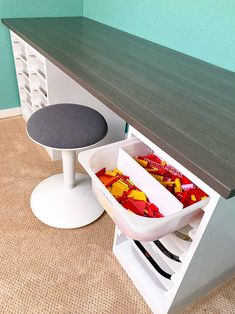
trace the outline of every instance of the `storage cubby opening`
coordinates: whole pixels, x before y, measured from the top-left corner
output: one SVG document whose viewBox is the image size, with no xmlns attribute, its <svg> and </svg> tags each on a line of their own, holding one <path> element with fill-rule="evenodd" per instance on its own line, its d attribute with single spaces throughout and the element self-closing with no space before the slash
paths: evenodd
<svg viewBox="0 0 235 314">
<path fill-rule="evenodd" d="M 39 90 L 41 87 L 44 91 L 44 94 L 47 95 L 47 85 L 45 80 L 39 75 L 38 74 L 37 72 L 34 72 L 30 73 L 30 84 L 31 82 L 32 89 L 37 90 Z"/>
<path fill-rule="evenodd" d="M 45 80 L 46 78 L 46 74 L 39 69 L 38 68 L 37 73 L 39 76 L 40 77 Z"/>
<path fill-rule="evenodd" d="M 47 98 L 47 91 L 41 86 L 39 86 L 38 89 L 39 93 L 45 98 Z"/>
<path fill-rule="evenodd" d="M 24 84 L 23 87 L 25 89 L 26 93 L 28 93 L 31 97 L 31 90 L 28 84 Z"/>
<path fill-rule="evenodd" d="M 27 56 L 26 49 L 25 45 L 21 42 L 17 40 L 13 41 L 13 52 L 15 57 L 18 57 L 23 59 L 27 61 Z"/>
<path fill-rule="evenodd" d="M 146 262 L 150 267 L 153 271 L 155 271 L 163 277 L 168 279 L 169 281 L 174 273 L 174 270 L 160 257 L 158 253 L 154 251 L 152 247 L 151 242 L 143 242 L 135 240 L 132 241 L 134 247 L 139 249 L 137 251 L 141 252 L 143 254 L 139 254 L 145 257 L 147 262 Z"/>
<path fill-rule="evenodd" d="M 21 101 L 21 106 L 22 114 L 24 117 L 26 121 L 27 121 L 29 117 L 30 117 L 33 112 L 33 111 L 32 107 L 27 104 L 26 101 Z"/>
<path fill-rule="evenodd" d="M 28 73 L 24 68 L 20 74 L 22 74 L 27 81 L 29 82 L 29 74 Z"/>
<path fill-rule="evenodd" d="M 41 79 L 46 80 L 45 60 L 41 60 L 38 56 L 33 53 L 29 53 L 28 62 L 29 71 L 34 74 L 37 74 Z"/>
<path fill-rule="evenodd" d="M 37 89 L 32 91 L 32 101 L 35 106 L 40 106 L 38 107 L 42 108 L 48 105 L 48 100 L 46 96 L 45 98 L 45 95 L 38 90 L 40 89 Z"/>
<path fill-rule="evenodd" d="M 28 106 L 32 107 L 33 106 L 31 101 L 32 100 L 28 98 L 27 97 L 26 102 L 28 105 Z"/>
<path fill-rule="evenodd" d="M 35 112 L 40 109 L 43 108 L 38 104 L 33 104 L 33 112 Z"/>
<path fill-rule="evenodd" d="M 132 278 L 134 282 L 138 281 L 138 282 L 143 288 L 147 283 L 149 290 L 148 288 L 148 293 L 155 297 L 167 298 L 167 292 L 171 289 L 172 285 L 171 281 L 161 276 L 160 274 L 156 273 L 155 269 L 148 266 L 146 262 L 147 261 L 144 255 L 142 257 L 139 253 L 136 245 L 133 245 L 133 243 L 121 233 L 121 234 L 117 236 L 114 245 L 113 249 L 114 253 L 119 260 L 121 259 L 121 263 L 128 273 Z M 121 236 L 121 242 L 119 239 Z M 128 267 L 128 269 L 125 268 Z"/>
<path fill-rule="evenodd" d="M 26 63 L 22 61 L 22 59 L 17 57 L 16 59 L 15 57 L 16 72 L 19 73 L 23 73 L 26 77 L 30 77 L 29 76 L 28 68 Z"/>
<path fill-rule="evenodd" d="M 21 53 L 19 57 L 26 65 L 27 63 L 27 55 L 23 53 Z"/>
<path fill-rule="evenodd" d="M 23 86 L 19 88 L 19 94 L 21 101 L 25 101 L 27 97 L 26 91 L 25 90 Z"/>
<path fill-rule="evenodd" d="M 19 88 L 23 87 L 25 85 L 29 85 L 29 78 L 26 76 L 21 72 L 19 73 L 17 73 L 17 77 L 18 83 Z"/>
<path fill-rule="evenodd" d="M 146 242 L 133 240 L 124 235 L 122 231 L 117 228 L 114 246 L 114 252 L 116 247 L 122 247 L 127 246 L 127 242 L 129 242 L 129 248 L 131 245 L 133 255 L 143 272 L 153 280 L 155 285 L 165 292 L 169 292 L 173 288 L 182 268 L 183 264 L 193 240 L 187 241 L 176 236 L 174 232 L 167 235 L 154 241 Z M 192 230 L 196 232 L 202 218 L 203 214 L 191 224 L 194 226 L 188 225 L 178 231 L 186 234 Z M 197 226 L 193 224 L 197 222 Z"/>
</svg>

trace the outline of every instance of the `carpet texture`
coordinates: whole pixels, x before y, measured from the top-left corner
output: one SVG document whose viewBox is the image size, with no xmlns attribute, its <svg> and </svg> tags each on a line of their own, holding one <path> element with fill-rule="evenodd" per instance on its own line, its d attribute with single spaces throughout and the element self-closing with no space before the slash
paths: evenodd
<svg viewBox="0 0 235 314">
<path fill-rule="evenodd" d="M 79 229 L 69 230 L 62 230 L 49 227 L 43 224 L 33 216 L 29 204 L 30 195 L 35 186 L 46 177 L 61 172 L 62 168 L 60 162 L 52 162 L 45 151 L 27 138 L 25 131 L 25 121 L 20 117 L 0 120 L 0 279 L 0 314 L 19 313 L 19 314 L 42 313 L 110 313 L 147 314 L 151 312 L 113 255 L 112 248 L 114 225 L 109 217 L 105 214 L 93 224 Z M 184 314 L 209 313 L 235 313 L 234 307 L 235 301 L 235 279 L 231 279 L 196 303 L 192 305 L 183 312 Z"/>
</svg>

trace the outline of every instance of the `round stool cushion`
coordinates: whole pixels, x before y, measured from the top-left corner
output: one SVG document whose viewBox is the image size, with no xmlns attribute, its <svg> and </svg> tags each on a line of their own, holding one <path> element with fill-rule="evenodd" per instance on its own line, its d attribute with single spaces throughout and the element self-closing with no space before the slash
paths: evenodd
<svg viewBox="0 0 235 314">
<path fill-rule="evenodd" d="M 88 146 L 96 143 L 103 139 L 107 133 L 108 129 L 107 124 L 104 118 L 100 113 L 93 109 L 82 105 L 62 103 L 62 104 L 51 105 L 41 109 L 32 114 L 27 123 L 27 132 L 30 138 L 41 145 L 57 149 L 76 149 Z"/>
</svg>

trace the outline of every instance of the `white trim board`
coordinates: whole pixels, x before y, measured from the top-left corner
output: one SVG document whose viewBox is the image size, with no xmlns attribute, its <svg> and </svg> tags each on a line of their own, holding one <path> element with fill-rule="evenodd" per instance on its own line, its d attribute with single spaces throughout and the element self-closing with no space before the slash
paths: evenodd
<svg viewBox="0 0 235 314">
<path fill-rule="evenodd" d="M 4 109 L 0 110 L 0 119 L 16 116 L 20 115 L 22 114 L 21 109 L 21 107 L 16 107 L 14 108 Z"/>
</svg>

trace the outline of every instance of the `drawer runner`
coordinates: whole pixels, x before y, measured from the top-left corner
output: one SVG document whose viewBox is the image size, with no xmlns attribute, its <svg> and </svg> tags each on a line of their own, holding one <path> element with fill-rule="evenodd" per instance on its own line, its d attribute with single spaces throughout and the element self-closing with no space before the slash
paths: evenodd
<svg viewBox="0 0 235 314">
<path fill-rule="evenodd" d="M 138 248 L 142 253 L 148 261 L 154 268 L 154 269 L 164 277 L 168 279 L 171 279 L 171 275 L 164 271 L 156 262 L 151 256 L 148 252 L 140 242 L 136 240 L 133 241 L 133 242 Z"/>
<path fill-rule="evenodd" d="M 158 240 L 152 242 L 159 248 L 159 250 L 169 258 L 177 262 L 178 262 L 182 263 L 181 262 L 179 258 L 180 257 L 176 255 L 167 250 L 163 244 Z"/>
</svg>

